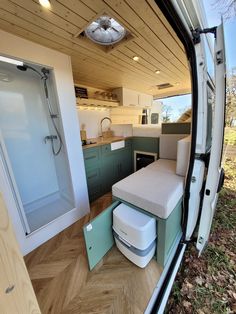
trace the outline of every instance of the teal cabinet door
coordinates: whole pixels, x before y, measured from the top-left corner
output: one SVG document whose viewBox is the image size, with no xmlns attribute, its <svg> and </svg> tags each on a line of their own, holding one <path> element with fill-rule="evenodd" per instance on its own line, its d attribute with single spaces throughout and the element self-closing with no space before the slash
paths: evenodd
<svg viewBox="0 0 236 314">
<path fill-rule="evenodd" d="M 114 183 L 116 174 L 114 170 L 114 155 L 112 154 L 110 154 L 106 156 L 103 156 L 102 161 L 102 178 L 101 182 L 104 194 L 110 191 L 111 191 L 111 187 Z"/>
<path fill-rule="evenodd" d="M 83 227 L 83 230 L 86 248 L 89 266 L 89 269 L 92 270 L 97 264 L 112 247 L 114 244 L 114 240 L 112 232 L 112 212 L 121 202 L 117 201 L 107 208 L 99 215 L 94 219 L 88 223 Z"/>
<path fill-rule="evenodd" d="M 132 173 L 132 149 L 131 147 L 127 147 L 117 152 L 116 151 L 115 158 L 114 170 L 116 174 L 116 182 L 126 177 Z"/>
<path fill-rule="evenodd" d="M 132 166 L 133 161 L 132 154 L 132 149 L 131 147 L 127 147 L 123 153 L 121 157 L 120 165 L 121 179 L 122 179 L 130 175 L 132 172 L 133 167 Z"/>
<path fill-rule="evenodd" d="M 95 200 L 100 197 L 103 193 L 101 186 L 101 151 L 100 147 L 95 147 L 91 148 L 85 149 L 83 151 L 85 166 L 87 182 L 89 198 L 90 202 L 94 201 Z"/>
<path fill-rule="evenodd" d="M 133 161 L 132 142 L 131 138 L 125 141 L 125 147 L 111 152 L 111 144 L 106 144 L 99 147 L 88 148 L 83 150 L 84 156 L 85 165 L 86 173 L 88 189 L 90 202 L 95 200 L 102 195 L 110 191 L 111 191 L 112 185 L 127 176 L 131 174 L 133 170 Z"/>
</svg>

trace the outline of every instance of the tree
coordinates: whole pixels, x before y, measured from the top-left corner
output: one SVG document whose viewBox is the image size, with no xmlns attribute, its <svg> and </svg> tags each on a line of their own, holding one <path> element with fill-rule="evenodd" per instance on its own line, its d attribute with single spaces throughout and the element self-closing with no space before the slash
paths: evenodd
<svg viewBox="0 0 236 314">
<path fill-rule="evenodd" d="M 226 125 L 231 127 L 236 119 L 236 68 L 233 68 L 232 70 L 232 74 L 228 77 L 227 81 L 226 94 L 226 111 L 225 109 L 226 117 Z"/>
<path fill-rule="evenodd" d="M 163 105 L 162 108 L 162 121 L 165 122 L 170 122 L 171 113 L 172 109 L 172 107 L 168 105 Z"/>
<path fill-rule="evenodd" d="M 215 2 L 213 2 L 213 6 L 219 10 L 222 16 L 226 19 L 233 18 L 231 17 L 236 16 L 236 0 L 215 0 Z"/>
</svg>

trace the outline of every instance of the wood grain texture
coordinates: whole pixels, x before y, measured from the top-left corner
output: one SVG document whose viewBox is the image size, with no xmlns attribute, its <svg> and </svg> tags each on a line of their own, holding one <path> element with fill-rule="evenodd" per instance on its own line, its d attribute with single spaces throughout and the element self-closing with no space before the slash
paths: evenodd
<svg viewBox="0 0 236 314">
<path fill-rule="evenodd" d="M 184 49 L 182 44 L 156 4 L 154 0 L 141 0 L 137 1 L 133 0 L 87 0 L 62 0 L 52 1 L 51 10 L 44 9 L 37 0 L 0 0 L 0 28 L 11 33 L 67 54 L 71 56 L 75 83 L 103 89 L 111 89 L 121 86 L 155 95 L 184 93 L 191 90 L 188 64 Z M 108 53 L 89 41 L 83 40 L 76 37 L 87 25 L 104 12 L 115 18 L 132 34 L 133 39 L 126 41 Z M 157 90 L 156 85 L 170 82 L 174 86 L 166 90 Z M 140 57 L 139 62 L 134 62 L 132 58 L 136 55 Z M 156 75 L 155 70 L 160 70 L 160 74 Z"/>
<path fill-rule="evenodd" d="M 80 220 L 26 256 L 25 259 L 35 292 L 37 296 L 40 307 L 43 314 L 53 313 L 58 314 L 108 313 L 130 313 L 139 314 L 143 313 L 160 276 L 162 270 L 153 259 L 145 269 L 141 269 L 127 260 L 114 246 L 91 273 L 88 269 L 88 265 L 82 231 L 82 226 L 96 216 L 111 204 L 111 193 L 108 193 L 91 204 L 91 213 Z"/>
<path fill-rule="evenodd" d="M 0 314 L 13 314 L 17 313 L 22 314 L 41 314 L 34 292 L 26 267 L 18 246 L 9 217 L 8 213 L 1 194 L 0 195 Z M 14 289 L 9 293 L 5 293 L 7 288 L 14 285 Z"/>
</svg>

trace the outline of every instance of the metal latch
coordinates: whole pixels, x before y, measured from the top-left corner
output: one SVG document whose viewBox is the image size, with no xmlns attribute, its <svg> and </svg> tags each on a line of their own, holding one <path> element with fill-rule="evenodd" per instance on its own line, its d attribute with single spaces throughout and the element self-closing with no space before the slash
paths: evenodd
<svg viewBox="0 0 236 314">
<path fill-rule="evenodd" d="M 223 56 L 223 50 L 220 50 L 216 52 L 216 63 L 217 65 L 222 64 L 224 59 Z"/>
<path fill-rule="evenodd" d="M 194 44 L 196 44 L 200 43 L 201 39 L 200 40 L 200 35 L 203 34 L 211 33 L 214 34 L 215 39 L 216 37 L 216 33 L 217 27 L 213 27 L 211 28 L 207 28 L 202 30 L 199 28 L 194 29 L 196 30 L 192 30 L 192 32 Z"/>
</svg>

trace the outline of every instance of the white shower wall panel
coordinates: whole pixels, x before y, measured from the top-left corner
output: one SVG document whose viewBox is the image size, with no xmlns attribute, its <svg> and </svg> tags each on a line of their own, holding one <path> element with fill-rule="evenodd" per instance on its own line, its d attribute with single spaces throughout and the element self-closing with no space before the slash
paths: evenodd
<svg viewBox="0 0 236 314">
<path fill-rule="evenodd" d="M 9 66 L 1 63 L 0 68 L 0 72 L 9 73 L 10 82 L 6 82 L 0 81 L 0 119 L 1 131 L 8 153 L 8 155 L 22 201 L 24 205 L 35 201 L 48 195 L 58 191 L 58 186 L 54 158 L 51 149 L 50 143 L 44 144 L 44 137 L 50 134 L 47 112 L 42 87 L 39 83 L 39 79 L 35 74 L 29 71 L 25 72 L 21 72 L 12 66 L 9 72 Z"/>
</svg>

